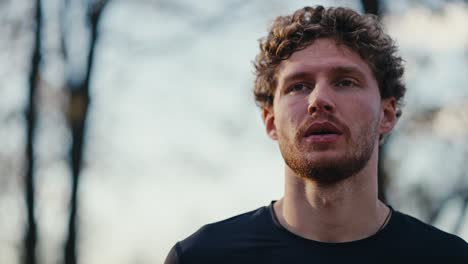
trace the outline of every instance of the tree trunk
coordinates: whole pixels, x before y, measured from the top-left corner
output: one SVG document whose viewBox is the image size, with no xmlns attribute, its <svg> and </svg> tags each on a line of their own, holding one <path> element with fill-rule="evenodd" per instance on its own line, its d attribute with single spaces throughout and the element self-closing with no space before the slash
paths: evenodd
<svg viewBox="0 0 468 264">
<path fill-rule="evenodd" d="M 381 201 L 387 202 L 386 191 L 387 184 L 388 178 L 387 172 L 385 171 L 383 162 L 386 148 L 386 143 L 384 143 L 379 149 L 378 172 L 378 196 Z M 382 11 L 380 4 L 378 0 L 361 0 L 362 5 L 365 13 L 373 14 L 380 17 Z"/>
<path fill-rule="evenodd" d="M 373 14 L 379 16 L 380 16 L 381 12 L 381 8 L 380 4 L 378 0 L 361 0 L 362 5 L 365 13 Z"/>
<path fill-rule="evenodd" d="M 27 125 L 26 159 L 25 192 L 25 197 L 27 209 L 27 222 L 26 233 L 24 239 L 24 249 L 23 264 L 33 264 L 37 263 L 36 256 L 37 232 L 37 226 L 35 216 L 35 191 L 34 180 L 35 172 L 34 144 L 36 125 L 36 95 L 39 82 L 39 70 L 41 58 L 41 29 L 42 25 L 41 8 L 41 0 L 36 0 L 35 13 L 35 22 L 36 26 L 35 31 L 34 45 L 32 55 L 31 64 L 31 68 L 29 76 L 29 86 L 28 105 L 25 114 Z"/>
<path fill-rule="evenodd" d="M 91 9 L 88 16 L 91 35 L 89 48 L 87 56 L 86 74 L 83 80 L 77 84 L 69 83 L 68 86 L 70 89 L 70 101 L 68 113 L 68 119 L 72 136 L 72 143 L 70 153 L 70 164 L 72 172 L 72 190 L 70 204 L 70 213 L 68 227 L 68 235 L 65 246 L 65 264 L 77 264 L 77 255 L 76 251 L 78 228 L 77 220 L 78 218 L 78 191 L 83 158 L 87 116 L 90 100 L 89 90 L 92 71 L 95 56 L 94 56 L 96 45 L 98 38 L 98 26 L 100 17 L 107 1 L 101 1 Z"/>
<path fill-rule="evenodd" d="M 384 143 L 383 145 L 379 147 L 378 171 L 378 197 L 382 202 L 387 203 L 387 200 L 386 189 L 388 185 L 388 174 L 386 170 L 384 168 L 384 158 L 386 151 L 386 147 L 387 143 Z"/>
</svg>

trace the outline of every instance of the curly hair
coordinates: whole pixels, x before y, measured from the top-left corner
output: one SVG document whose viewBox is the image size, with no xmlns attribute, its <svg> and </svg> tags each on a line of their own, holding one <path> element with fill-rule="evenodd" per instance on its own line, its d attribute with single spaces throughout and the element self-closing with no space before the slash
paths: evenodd
<svg viewBox="0 0 468 264">
<path fill-rule="evenodd" d="M 395 97 L 398 105 L 397 116 L 401 115 L 401 102 L 406 90 L 402 77 L 404 72 L 403 61 L 397 54 L 397 48 L 393 40 L 384 32 L 381 24 L 376 16 L 368 14 L 361 15 L 351 9 L 342 7 L 334 8 L 325 8 L 321 6 L 305 7 L 296 11 L 292 15 L 280 16 L 275 19 L 267 37 L 260 39 L 260 51 L 254 62 L 256 78 L 254 88 L 255 101 L 260 108 L 272 107 L 276 84 L 276 76 L 279 64 L 290 57 L 294 52 L 303 49 L 312 44 L 315 39 L 324 38 L 332 38 L 339 44 L 343 44 L 350 48 L 358 54 L 368 63 L 377 81 L 382 98 Z"/>
</svg>

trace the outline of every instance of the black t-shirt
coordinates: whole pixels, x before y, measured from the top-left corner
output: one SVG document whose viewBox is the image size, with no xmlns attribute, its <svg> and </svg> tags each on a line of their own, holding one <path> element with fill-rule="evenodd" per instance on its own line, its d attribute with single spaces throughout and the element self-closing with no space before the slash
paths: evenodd
<svg viewBox="0 0 468 264">
<path fill-rule="evenodd" d="M 364 239 L 350 242 L 338 243 L 326 243 L 306 239 L 292 233 L 280 225 L 275 215 L 272 204 L 216 223 L 206 225 L 184 240 L 179 242 L 172 248 L 164 264 L 215 264 L 283 263 L 287 264 L 318 263 L 392 263 L 396 264 L 405 263 L 427 263 L 468 264 L 468 244 L 462 239 L 454 235 L 449 234 L 398 211 L 393 211 L 392 216 L 386 227 L 376 234 Z"/>
</svg>

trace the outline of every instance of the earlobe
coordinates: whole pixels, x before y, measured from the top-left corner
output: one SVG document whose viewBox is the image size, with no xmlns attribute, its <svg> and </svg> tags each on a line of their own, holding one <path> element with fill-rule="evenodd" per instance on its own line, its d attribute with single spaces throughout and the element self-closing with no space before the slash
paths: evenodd
<svg viewBox="0 0 468 264">
<path fill-rule="evenodd" d="M 396 106 L 396 99 L 392 97 L 390 98 L 384 99 L 382 102 L 382 116 L 380 124 L 380 134 L 383 135 L 388 134 L 392 130 L 396 123 L 397 119 L 396 115 L 397 111 Z"/>
<path fill-rule="evenodd" d="M 277 140 L 277 135 L 274 116 L 273 109 L 263 108 L 262 116 L 265 126 L 266 131 L 269 137 L 274 140 Z"/>
</svg>

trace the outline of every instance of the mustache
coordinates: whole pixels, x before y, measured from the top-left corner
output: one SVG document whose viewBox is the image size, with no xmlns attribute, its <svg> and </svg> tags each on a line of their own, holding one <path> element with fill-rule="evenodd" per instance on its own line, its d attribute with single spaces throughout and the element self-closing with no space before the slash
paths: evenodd
<svg viewBox="0 0 468 264">
<path fill-rule="evenodd" d="M 296 134 L 296 138 L 300 138 L 304 137 L 307 131 L 312 124 L 316 122 L 327 122 L 331 123 L 344 133 L 345 135 L 349 135 L 350 131 L 348 127 L 335 116 L 334 115 L 329 113 L 324 112 L 312 116 L 309 118 L 303 121 L 298 130 Z"/>
</svg>

